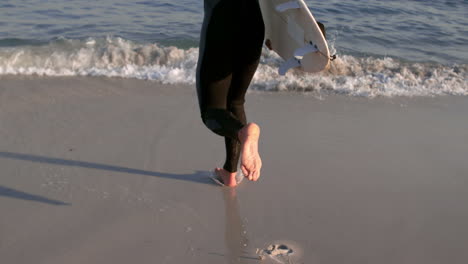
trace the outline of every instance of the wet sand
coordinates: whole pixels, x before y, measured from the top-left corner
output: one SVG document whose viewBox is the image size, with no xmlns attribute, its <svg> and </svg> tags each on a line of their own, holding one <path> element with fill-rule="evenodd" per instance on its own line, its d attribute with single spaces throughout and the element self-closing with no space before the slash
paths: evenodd
<svg viewBox="0 0 468 264">
<path fill-rule="evenodd" d="M 224 157 L 224 141 L 206 129 L 200 121 L 194 87 L 157 84 L 153 82 L 113 78 L 53 78 L 1 76 L 0 83 L 0 256 L 4 263 L 80 263 L 278 263 L 264 251 L 271 245 L 285 245 L 294 252 L 279 261 L 285 263 L 390 263 L 407 264 L 465 263 L 468 258 L 468 161 L 468 97 L 402 98 L 356 98 L 334 95 L 324 96 L 297 94 L 251 92 L 247 98 L 247 113 L 250 121 L 256 121 L 262 128 L 260 150 L 264 165 L 259 183 L 242 182 L 235 190 L 218 187 L 209 178 L 211 168 L 222 165 Z M 260 262 L 259 255 L 266 257 Z"/>
</svg>

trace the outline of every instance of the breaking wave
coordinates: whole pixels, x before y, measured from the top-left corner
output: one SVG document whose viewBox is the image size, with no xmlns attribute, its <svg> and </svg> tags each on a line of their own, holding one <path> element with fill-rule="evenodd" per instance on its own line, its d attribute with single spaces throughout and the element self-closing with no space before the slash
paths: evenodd
<svg viewBox="0 0 468 264">
<path fill-rule="evenodd" d="M 175 47 L 167 47 L 157 44 L 141 44 L 115 37 L 99 38 L 90 38 L 82 40 L 64 38 L 55 40 L 43 45 L 26 45 L 10 47 L 0 47 L 0 75 L 12 74 L 17 75 L 72 76 L 104 76 L 153 80 L 168 84 L 186 84 L 191 85 L 195 83 L 195 73 L 198 56 L 198 48 L 182 49 Z M 264 91 L 325 92 L 367 97 L 382 96 L 423 96 L 446 95 L 468 95 L 468 64 L 450 66 L 432 63 L 411 62 L 393 58 L 361 57 L 341 54 L 331 65 L 329 70 L 316 74 L 308 74 L 298 71 L 289 71 L 286 76 L 278 76 L 277 69 L 283 60 L 273 52 L 264 49 L 259 67 L 252 83 L 252 89 Z"/>
</svg>

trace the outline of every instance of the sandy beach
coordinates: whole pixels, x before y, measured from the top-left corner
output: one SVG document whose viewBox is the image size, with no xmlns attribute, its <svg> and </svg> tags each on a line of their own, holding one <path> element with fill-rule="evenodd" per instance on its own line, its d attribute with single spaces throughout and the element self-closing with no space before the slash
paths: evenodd
<svg viewBox="0 0 468 264">
<path fill-rule="evenodd" d="M 43 264 L 210 263 L 407 264 L 465 264 L 468 258 L 468 96 L 380 98 L 364 98 L 334 95 L 252 92 L 247 97 L 247 113 L 250 121 L 256 121 L 262 128 L 260 151 L 263 161 L 262 177 L 256 184 L 244 180 L 237 189 L 222 188 L 209 179 L 211 169 L 222 164 L 224 157 L 223 139 L 209 132 L 200 121 L 194 87 L 186 85 L 164 85 L 156 82 L 117 78 L 0 76 L 0 261 L 6 264 Z M 282 245 L 284 256 L 273 257 L 272 245 Z"/>
</svg>

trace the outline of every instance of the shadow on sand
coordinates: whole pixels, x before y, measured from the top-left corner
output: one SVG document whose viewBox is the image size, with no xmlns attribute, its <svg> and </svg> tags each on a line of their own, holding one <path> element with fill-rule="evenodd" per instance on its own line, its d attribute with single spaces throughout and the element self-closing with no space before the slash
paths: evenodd
<svg viewBox="0 0 468 264">
<path fill-rule="evenodd" d="M 185 181 L 189 181 L 197 183 L 215 185 L 209 178 L 209 171 L 196 171 L 191 174 L 176 174 L 156 172 L 111 165 L 96 163 L 81 161 L 62 159 L 29 154 L 24 154 L 9 152 L 0 152 L 0 158 L 25 161 L 39 163 L 46 163 L 56 165 L 87 168 L 92 169 L 111 171 L 123 173 L 136 174 Z M 23 192 L 6 187 L 0 186 L 0 196 L 1 196 L 39 202 L 54 205 L 70 205 L 70 204 Z"/>
<path fill-rule="evenodd" d="M 24 154 L 9 152 L 0 152 L 0 158 L 26 161 L 38 163 L 45 163 L 63 166 L 79 167 L 93 169 L 111 171 L 122 173 L 134 174 L 150 176 L 170 179 L 195 182 L 195 183 L 215 185 L 209 177 L 210 173 L 207 171 L 196 171 L 191 174 L 177 174 L 149 171 L 125 167 L 104 164 L 82 161 L 71 160 L 28 154 Z"/>
<path fill-rule="evenodd" d="M 27 193 L 10 188 L 2 186 L 0 186 L 0 197 L 3 197 L 1 196 L 12 198 L 24 200 L 38 202 L 53 205 L 57 205 L 61 206 L 66 205 L 71 205 L 68 203 L 51 199 L 41 196 Z"/>
</svg>

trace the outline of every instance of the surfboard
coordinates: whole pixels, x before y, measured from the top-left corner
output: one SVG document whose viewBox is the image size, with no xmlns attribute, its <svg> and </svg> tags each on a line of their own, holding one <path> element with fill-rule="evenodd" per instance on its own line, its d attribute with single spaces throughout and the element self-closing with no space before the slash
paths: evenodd
<svg viewBox="0 0 468 264">
<path fill-rule="evenodd" d="M 325 37 L 323 33 L 311 12 L 303 0 L 259 0 L 265 25 L 265 44 L 269 49 L 274 51 L 286 61 L 279 67 L 279 75 L 285 75 L 288 70 L 294 68 L 313 73 L 323 71 L 329 67 L 331 57 Z"/>
</svg>

